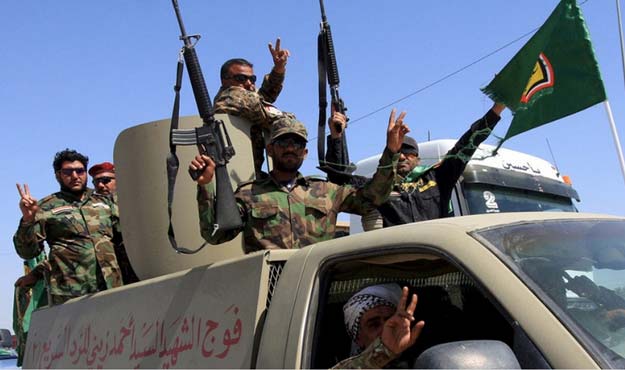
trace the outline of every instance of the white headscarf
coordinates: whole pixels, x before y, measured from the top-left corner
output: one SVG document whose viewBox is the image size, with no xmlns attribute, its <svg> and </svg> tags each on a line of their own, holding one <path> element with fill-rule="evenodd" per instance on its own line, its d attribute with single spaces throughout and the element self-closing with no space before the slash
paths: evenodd
<svg viewBox="0 0 625 370">
<path fill-rule="evenodd" d="M 363 289 L 351 297 L 343 307 L 344 317 L 344 321 L 347 333 L 355 344 L 358 337 L 360 321 L 365 312 L 375 307 L 382 306 L 387 306 L 396 308 L 401 297 L 402 291 L 401 287 L 394 282 L 389 284 L 382 284 L 370 286 Z"/>
</svg>

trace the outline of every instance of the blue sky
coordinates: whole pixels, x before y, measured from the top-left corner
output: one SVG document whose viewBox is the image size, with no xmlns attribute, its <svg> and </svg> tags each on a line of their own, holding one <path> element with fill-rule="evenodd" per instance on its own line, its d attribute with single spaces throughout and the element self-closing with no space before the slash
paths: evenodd
<svg viewBox="0 0 625 370">
<path fill-rule="evenodd" d="M 53 0 L 4 2 L 0 18 L 0 33 L 3 37 L 0 65 L 0 116 L 3 122 L 3 145 L 0 229 L 0 328 L 11 328 L 13 283 L 21 274 L 22 264 L 11 243 L 20 215 L 15 182 L 28 183 L 34 196 L 39 199 L 59 189 L 50 166 L 55 152 L 70 146 L 88 155 L 92 164 L 112 159 L 115 139 L 123 129 L 145 122 L 166 118 L 171 114 L 177 54 L 180 48 L 179 31 L 170 0 L 51 1 Z M 353 121 L 347 132 L 351 159 L 358 160 L 379 152 L 384 147 L 384 130 L 390 109 L 356 120 L 449 74 L 460 69 L 540 26 L 558 3 L 554 0 L 501 1 L 497 0 L 449 1 L 415 0 L 326 0 L 326 11 L 332 27 L 341 78 L 341 92 Z M 219 88 L 218 69 L 227 58 L 243 57 L 252 61 L 259 76 L 269 71 L 272 63 L 266 44 L 281 36 L 283 46 L 291 51 L 284 90 L 276 105 L 297 114 L 311 132 L 316 132 L 317 111 L 316 38 L 319 27 L 319 8 L 317 0 L 219 1 L 179 0 L 188 33 L 202 34 L 197 50 L 211 97 Z M 547 144 L 548 139 L 561 172 L 570 176 L 581 198 L 580 211 L 625 215 L 625 187 L 604 107 L 599 105 L 507 141 L 506 147 L 552 160 Z M 485 86 L 527 40 L 528 36 L 455 75 L 394 105 L 408 112 L 406 119 L 416 140 L 447 138 L 457 138 L 492 105 L 478 88 Z M 615 1 L 589 0 L 581 3 L 621 138 L 625 137 L 625 96 Z M 197 114 L 191 90 L 185 79 L 181 111 L 183 115 Z M 316 174 L 316 145 L 311 145 L 302 173 Z M 512 117 L 507 111 L 494 133 L 504 135 Z"/>
</svg>

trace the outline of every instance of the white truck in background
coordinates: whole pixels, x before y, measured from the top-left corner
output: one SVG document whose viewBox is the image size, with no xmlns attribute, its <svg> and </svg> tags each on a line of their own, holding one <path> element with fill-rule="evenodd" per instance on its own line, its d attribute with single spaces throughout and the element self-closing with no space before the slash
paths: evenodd
<svg viewBox="0 0 625 370">
<path fill-rule="evenodd" d="M 573 201 L 580 201 L 577 191 L 568 183 L 568 179 L 560 174 L 556 167 L 546 160 L 524 153 L 500 147 L 497 154 L 493 156 L 494 146 L 482 143 L 468 163 L 452 194 L 450 209 L 450 216 L 507 212 L 548 211 L 578 212 Z M 443 139 L 419 143 L 419 155 L 421 159 L 421 165 L 430 166 L 443 159 L 447 152 L 455 145 L 456 140 Z M 380 154 L 358 161 L 356 175 L 372 176 L 379 160 Z M 361 217 L 357 215 L 350 215 L 350 233 L 363 232 Z"/>
</svg>

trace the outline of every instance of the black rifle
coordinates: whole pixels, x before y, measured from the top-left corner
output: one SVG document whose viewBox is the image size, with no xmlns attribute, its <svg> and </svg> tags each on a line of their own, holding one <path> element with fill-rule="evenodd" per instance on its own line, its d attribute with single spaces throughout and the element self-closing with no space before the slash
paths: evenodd
<svg viewBox="0 0 625 370">
<path fill-rule="evenodd" d="M 232 230 L 242 226 L 242 222 L 230 182 L 226 165 L 235 153 L 229 136 L 223 122 L 214 118 L 211 101 L 194 46 L 194 39 L 196 43 L 200 39 L 200 35 L 187 35 L 181 16 L 177 0 L 172 0 L 177 19 L 181 32 L 180 38 L 184 44 L 182 52 L 187 68 L 196 103 L 203 125 L 194 129 L 177 129 L 177 113 L 175 125 L 173 119 L 170 140 L 170 146 L 181 145 L 197 145 L 200 154 L 207 155 L 215 162 L 216 192 L 218 198 L 215 211 L 216 222 L 214 226 L 215 230 Z M 194 181 L 201 175 L 203 169 L 189 172 Z M 179 249 L 174 246 L 181 253 L 193 253 L 185 249 Z M 179 66 L 179 80 L 182 70 Z M 177 81 L 176 92 L 180 88 Z M 170 199 L 174 196 L 170 193 Z"/>
<path fill-rule="evenodd" d="M 564 276 L 566 281 L 566 287 L 578 295 L 591 300 L 607 310 L 625 309 L 625 299 L 613 291 L 601 286 L 596 285 L 593 281 L 586 276 L 581 275 L 573 277 L 571 277 L 568 273 L 564 272 Z"/>
<path fill-rule="evenodd" d="M 347 109 L 339 94 L 339 85 L 340 81 L 331 31 L 325 12 L 323 0 L 320 0 L 321 19 L 320 32 L 318 36 L 318 62 L 319 84 L 319 111 L 318 134 L 318 156 L 321 169 L 329 173 L 340 173 L 346 175 L 350 174 L 355 168 L 354 164 L 350 164 L 346 140 L 346 133 L 343 132 L 341 140 L 341 146 L 338 163 L 327 163 L 325 160 L 325 132 L 327 103 L 326 94 L 326 78 L 330 88 L 331 96 L 331 102 L 335 111 L 345 114 Z M 337 127 L 340 133 L 341 128 Z"/>
</svg>

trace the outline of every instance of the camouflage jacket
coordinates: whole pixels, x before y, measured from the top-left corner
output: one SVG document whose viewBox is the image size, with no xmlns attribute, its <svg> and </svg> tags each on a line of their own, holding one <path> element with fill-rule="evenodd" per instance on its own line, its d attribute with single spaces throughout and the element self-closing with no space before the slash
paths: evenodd
<svg viewBox="0 0 625 370">
<path fill-rule="evenodd" d="M 281 92 L 285 75 L 281 73 L 276 72 L 272 69 L 270 73 L 264 76 L 263 82 L 259 91 L 249 91 L 240 87 L 236 87 L 220 88 L 214 100 L 214 109 L 215 113 L 225 113 L 244 118 L 252 123 L 250 131 L 250 137 L 252 145 L 255 172 L 259 177 L 264 161 L 264 157 L 265 141 L 263 131 L 270 130 L 271 126 L 276 119 L 284 115 L 295 117 L 292 113 L 283 112 L 277 108 L 272 104 Z"/>
<path fill-rule="evenodd" d="M 98 282 L 103 287 L 110 288 L 122 286 L 122 279 L 112 240 L 119 231 L 118 209 L 110 197 L 95 195 L 91 189 L 87 189 L 82 200 L 70 193 L 61 191 L 51 195 L 39 201 L 39 209 L 32 224 L 21 220 L 17 231 L 13 238 L 16 251 L 21 258 L 28 259 L 36 257 L 41 251 L 42 243 L 45 239 L 50 249 L 49 260 L 51 268 L 50 277 L 50 291 L 53 296 L 75 297 L 99 291 Z M 101 271 L 95 272 L 99 265 Z M 98 275 L 102 277 L 99 282 Z"/>
<path fill-rule="evenodd" d="M 377 206 L 387 200 L 394 178 L 399 154 L 394 154 L 386 149 L 381 157 L 378 169 L 372 180 L 360 189 L 347 185 L 340 186 L 317 178 L 298 176 L 293 186 L 290 190 L 285 186 L 278 183 L 270 176 L 240 185 L 235 194 L 239 210 L 244 224 L 243 229 L 246 253 L 264 249 L 300 248 L 315 243 L 333 238 L 338 213 L 343 212 L 362 214 L 371 206 Z M 198 204 L 202 236 L 211 244 L 218 244 L 233 239 L 242 230 L 214 231 L 214 187 L 212 182 L 203 186 L 198 186 Z"/>
<path fill-rule="evenodd" d="M 234 87 L 220 88 L 214 100 L 214 109 L 215 113 L 225 113 L 242 117 L 254 124 L 260 125 L 263 129 L 268 130 L 274 120 L 284 114 L 292 114 L 283 112 L 278 109 L 273 105 L 281 91 L 285 75 L 276 72 L 272 69 L 270 73 L 265 75 L 261 87 L 258 91 L 249 91 L 241 87 Z"/>
<path fill-rule="evenodd" d="M 388 367 L 397 368 L 392 361 L 398 357 L 388 349 L 382 342 L 380 337 L 377 337 L 374 342 L 367 347 L 363 352 L 355 356 L 346 359 L 333 366 L 332 369 L 379 369 L 387 367 L 387 365 L 392 365 Z"/>
</svg>

